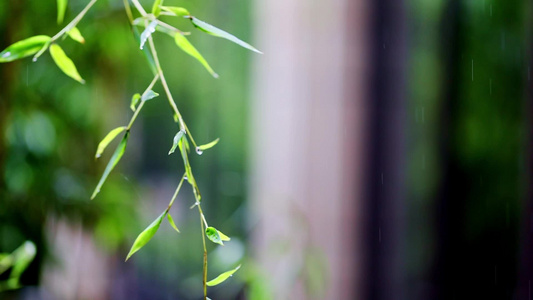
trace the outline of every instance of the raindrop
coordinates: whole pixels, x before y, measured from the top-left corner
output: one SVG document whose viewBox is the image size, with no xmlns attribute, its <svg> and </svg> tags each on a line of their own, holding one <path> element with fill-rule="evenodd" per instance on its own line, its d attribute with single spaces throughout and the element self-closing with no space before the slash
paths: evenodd
<svg viewBox="0 0 533 300">
<path fill-rule="evenodd" d="M 184 179 L 186 181 L 188 181 L 188 178 L 185 174 Z"/>
<path fill-rule="evenodd" d="M 196 152 L 198 155 L 202 155 L 203 154 L 203 150 L 200 149 L 200 147 L 196 147 Z"/>
</svg>

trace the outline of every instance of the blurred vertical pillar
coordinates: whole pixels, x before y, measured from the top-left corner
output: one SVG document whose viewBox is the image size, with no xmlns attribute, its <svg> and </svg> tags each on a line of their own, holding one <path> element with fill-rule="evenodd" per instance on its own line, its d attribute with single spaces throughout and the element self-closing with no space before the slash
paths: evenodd
<svg viewBox="0 0 533 300">
<path fill-rule="evenodd" d="M 527 67 L 526 98 L 524 106 L 524 116 L 526 120 L 527 138 L 525 147 L 526 163 L 527 168 L 525 172 L 526 179 L 525 198 L 522 205 L 521 224 L 521 236 L 519 274 L 519 279 L 517 285 L 517 299 L 531 299 L 531 286 L 533 278 L 533 82 L 531 79 L 531 68 L 533 61 L 533 34 L 531 16 L 533 16 L 533 4 L 528 3 L 525 10 L 530 18 L 526 22 L 526 27 L 525 34 L 527 43 L 525 53 L 526 57 Z"/>
<path fill-rule="evenodd" d="M 405 233 L 405 195 L 406 119 L 406 75 L 405 64 L 407 56 L 405 5 L 402 0 L 372 0 L 371 45 L 371 60 L 369 107 L 370 126 L 367 144 L 369 148 L 367 177 L 365 179 L 365 198 L 368 204 L 366 211 L 367 218 L 365 236 L 367 250 L 366 257 L 367 263 L 365 271 L 364 292 L 364 299 L 405 299 L 405 291 L 402 279 L 404 267 L 402 263 Z"/>
<path fill-rule="evenodd" d="M 362 273 L 362 203 L 364 128 L 367 112 L 365 107 L 368 46 L 367 32 L 368 24 L 368 1 L 344 0 L 317 1 L 299 0 L 255 1 L 256 43 L 266 54 L 256 58 L 252 112 L 252 171 L 251 194 L 254 224 L 252 239 L 255 255 L 270 282 L 274 299 L 360 299 L 360 277 Z M 323 262 L 327 262 L 328 268 L 325 272 L 318 267 Z"/>
</svg>

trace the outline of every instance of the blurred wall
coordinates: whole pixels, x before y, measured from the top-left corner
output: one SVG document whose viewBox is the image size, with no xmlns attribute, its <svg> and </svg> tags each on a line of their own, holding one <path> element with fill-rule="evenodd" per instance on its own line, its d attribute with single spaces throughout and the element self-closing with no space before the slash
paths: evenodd
<svg viewBox="0 0 533 300">
<path fill-rule="evenodd" d="M 253 204 L 255 228 L 252 236 L 256 256 L 270 281 L 275 299 L 355 299 L 359 290 L 357 283 L 362 270 L 360 264 L 362 247 L 354 247 L 361 237 L 361 219 L 359 198 L 364 160 L 362 143 L 366 111 L 364 104 L 368 49 L 366 41 L 368 22 L 368 4 L 364 1 L 337 0 L 331 1 L 276 0 L 272 1 L 256 1 L 255 9 L 257 24 L 255 34 L 258 45 L 266 54 L 256 60 L 252 106 L 252 169 L 251 200 Z"/>
</svg>

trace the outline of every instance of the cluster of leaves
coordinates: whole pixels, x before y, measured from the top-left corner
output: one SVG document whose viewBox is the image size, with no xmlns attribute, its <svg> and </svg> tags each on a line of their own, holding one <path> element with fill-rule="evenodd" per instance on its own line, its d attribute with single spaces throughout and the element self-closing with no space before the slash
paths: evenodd
<svg viewBox="0 0 533 300">
<path fill-rule="evenodd" d="M 195 148 L 195 152 L 199 155 L 216 145 L 219 139 L 203 145 L 197 145 L 174 101 L 166 80 L 158 58 L 152 35 L 157 31 L 171 37 L 182 51 L 196 59 L 216 79 L 218 75 L 200 53 L 189 41 L 186 37 L 190 33 L 182 31 L 160 20 L 160 16 L 176 17 L 190 21 L 195 28 L 210 35 L 228 40 L 257 53 L 262 53 L 249 44 L 226 32 L 195 17 L 184 7 L 163 6 L 163 0 L 155 0 L 150 13 L 146 12 L 138 0 L 130 0 L 140 16 L 134 19 L 129 0 L 124 0 L 124 7 L 132 26 L 132 30 L 146 58 L 155 77 L 142 94 L 138 93 L 133 95 L 130 107 L 133 111 L 133 115 L 128 125 L 112 129 L 99 144 L 94 158 L 99 158 L 113 140 L 122 134 L 122 138 L 107 165 L 91 197 L 92 200 L 97 196 L 109 175 L 125 153 L 131 128 L 146 102 L 160 95 L 152 90 L 157 81 L 161 83 L 173 112 L 175 122 L 179 124 L 179 129 L 173 140 L 169 155 L 179 148 L 185 171 L 168 206 L 137 238 L 127 256 L 126 260 L 148 243 L 157 231 L 165 217 L 173 228 L 179 233 L 179 230 L 169 212 L 185 180 L 191 185 L 196 202 L 190 208 L 197 207 L 201 221 L 203 246 L 204 253 L 203 274 L 204 299 L 207 299 L 206 287 L 221 283 L 233 275 L 241 266 L 220 275 L 211 281 L 207 281 L 207 252 L 205 236 L 214 243 L 221 245 L 231 239 L 220 231 L 208 224 L 201 208 L 201 193 L 193 174 L 189 160 L 190 148 L 189 139 Z M 53 37 L 42 35 L 31 37 L 13 44 L 0 53 L 0 62 L 9 62 L 33 55 L 33 61 L 37 61 L 40 56 L 48 50 L 54 62 L 64 74 L 84 85 L 85 81 L 79 73 L 74 63 L 57 43 L 62 39 L 69 37 L 82 44 L 86 41 L 77 26 L 88 11 L 99 0 L 90 0 L 86 7 L 66 26 Z M 58 24 L 63 21 L 68 3 L 68 0 L 57 0 L 58 14 Z M 135 27 L 145 28 L 141 34 Z"/>
</svg>

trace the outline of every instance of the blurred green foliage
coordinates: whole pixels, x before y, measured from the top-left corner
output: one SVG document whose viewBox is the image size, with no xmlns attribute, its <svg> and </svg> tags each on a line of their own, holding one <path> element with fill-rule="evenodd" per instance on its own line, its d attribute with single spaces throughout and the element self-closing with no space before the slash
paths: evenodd
<svg viewBox="0 0 533 300">
<path fill-rule="evenodd" d="M 444 299 L 455 297 L 454 291 L 473 291 L 460 297 L 493 297 L 501 299 L 509 296 L 516 282 L 520 222 L 525 188 L 526 162 L 523 150 L 526 142 L 527 115 L 522 112 L 526 105 L 526 84 L 530 67 L 528 60 L 531 4 L 523 0 L 448 1 L 413 0 L 409 2 L 410 35 L 414 38 L 410 41 L 410 133 L 411 149 L 410 166 L 408 266 L 410 283 L 429 277 L 447 287 L 440 296 Z M 411 286 L 408 297 L 416 298 L 416 292 L 424 288 Z"/>
</svg>

